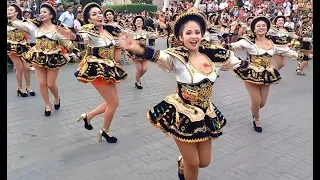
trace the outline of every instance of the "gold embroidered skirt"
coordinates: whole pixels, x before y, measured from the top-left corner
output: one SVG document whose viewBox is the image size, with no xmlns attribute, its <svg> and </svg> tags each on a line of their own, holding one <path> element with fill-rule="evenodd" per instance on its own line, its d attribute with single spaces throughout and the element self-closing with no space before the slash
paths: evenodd
<svg viewBox="0 0 320 180">
<path fill-rule="evenodd" d="M 239 67 L 233 70 L 234 74 L 241 79 L 247 82 L 248 82 L 260 85 L 267 85 L 274 84 L 278 83 L 281 79 L 280 73 L 275 69 L 271 66 L 265 67 L 267 68 L 262 67 L 258 67 L 253 65 L 249 65 L 248 68 L 244 69 Z"/>
<path fill-rule="evenodd" d="M 25 60 L 29 64 L 47 68 L 52 69 L 60 68 L 61 67 L 68 63 L 70 60 L 70 59 L 67 54 L 63 54 L 61 49 L 59 48 L 52 50 L 45 50 L 41 51 L 35 48 L 37 47 L 33 46 L 30 50 L 22 54 L 22 56 Z"/>
<path fill-rule="evenodd" d="M 184 103 L 177 93 L 172 95 L 168 96 L 160 103 L 151 109 L 147 114 L 147 116 L 151 124 L 156 127 L 161 129 L 164 133 L 176 139 L 181 141 L 190 143 L 197 142 L 202 142 L 219 137 L 222 133 L 222 127 L 226 124 L 226 120 L 219 110 L 211 102 L 206 110 L 201 109 L 201 108 Z"/>
<path fill-rule="evenodd" d="M 124 70 L 119 64 L 112 60 L 104 59 L 97 58 L 93 56 L 88 56 L 81 62 L 78 69 L 74 74 L 79 82 L 86 83 L 93 82 L 96 80 L 101 82 L 101 80 L 105 81 L 107 83 L 111 82 L 114 83 L 119 83 L 126 79 L 128 75 L 127 74 Z"/>
<path fill-rule="evenodd" d="M 26 45 L 21 44 L 17 43 L 18 44 L 14 43 L 7 42 L 7 53 L 14 53 L 18 56 L 20 56 L 25 52 L 28 50 L 28 46 Z"/>
</svg>

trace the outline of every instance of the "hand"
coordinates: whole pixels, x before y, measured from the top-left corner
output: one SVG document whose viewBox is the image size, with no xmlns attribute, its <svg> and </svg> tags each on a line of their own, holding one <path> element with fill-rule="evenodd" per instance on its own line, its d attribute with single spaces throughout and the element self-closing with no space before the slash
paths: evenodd
<svg viewBox="0 0 320 180">
<path fill-rule="evenodd" d="M 69 39 L 73 40 L 74 39 L 74 35 L 72 31 L 68 29 L 66 29 L 60 26 L 59 25 L 56 29 L 57 33 Z"/>
<path fill-rule="evenodd" d="M 119 43 L 122 48 L 126 50 L 132 50 L 137 44 L 132 37 L 130 33 L 126 32 L 123 32 L 119 37 Z"/>
<path fill-rule="evenodd" d="M 311 54 L 308 56 L 311 60 L 313 58 L 313 54 Z"/>
</svg>

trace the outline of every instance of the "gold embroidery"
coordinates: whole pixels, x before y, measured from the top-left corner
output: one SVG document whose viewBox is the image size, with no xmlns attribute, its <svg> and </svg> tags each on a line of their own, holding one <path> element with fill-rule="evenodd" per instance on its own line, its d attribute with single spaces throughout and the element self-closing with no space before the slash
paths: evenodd
<svg viewBox="0 0 320 180">
<path fill-rule="evenodd" d="M 106 59 L 114 59 L 114 47 L 108 48 L 106 48 L 102 47 L 98 49 L 98 55 L 103 58 Z"/>
<path fill-rule="evenodd" d="M 9 30 L 7 39 L 13 41 L 21 41 L 25 39 L 24 32 L 20 31 L 10 31 Z"/>
<path fill-rule="evenodd" d="M 204 119 L 205 115 L 207 115 L 211 118 L 213 118 L 217 117 L 216 113 L 214 111 L 214 107 L 212 103 L 208 104 L 208 108 L 206 111 L 206 113 L 203 112 L 203 110 L 195 106 L 184 103 L 178 94 L 173 94 L 171 95 L 166 97 L 164 101 L 165 101 L 170 104 L 171 104 L 175 107 L 176 111 L 185 115 L 189 118 L 191 122 L 193 122 L 200 121 Z"/>
<path fill-rule="evenodd" d="M 251 64 L 258 67 L 263 67 L 265 68 L 271 65 L 271 57 L 270 55 L 266 55 L 258 56 L 252 55 L 251 58 Z"/>
<path fill-rule="evenodd" d="M 56 41 L 45 38 L 41 39 L 36 39 L 36 46 L 35 44 L 36 49 L 43 50 L 51 50 L 56 48 Z"/>
<path fill-rule="evenodd" d="M 187 85 L 182 85 L 181 92 L 183 98 L 189 101 L 190 101 L 191 105 L 197 105 L 203 108 L 205 108 L 209 106 L 211 104 L 210 99 L 210 98 L 212 94 L 213 86 L 211 82 L 207 82 L 207 83 L 200 84 L 200 87 L 194 86 L 194 87 Z M 197 113 L 196 111 L 195 113 Z"/>
</svg>

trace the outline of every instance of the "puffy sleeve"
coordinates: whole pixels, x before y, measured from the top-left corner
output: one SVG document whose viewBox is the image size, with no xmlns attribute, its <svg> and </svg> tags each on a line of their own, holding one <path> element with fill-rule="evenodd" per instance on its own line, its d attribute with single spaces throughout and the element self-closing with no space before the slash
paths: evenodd
<svg viewBox="0 0 320 180">
<path fill-rule="evenodd" d="M 91 39 L 89 34 L 85 32 L 80 32 L 76 34 L 76 37 L 74 41 L 79 42 L 83 44 L 89 44 L 89 43 Z"/>
<path fill-rule="evenodd" d="M 238 68 L 238 67 L 242 68 L 246 68 L 248 65 L 248 61 L 241 60 L 240 58 L 234 56 L 234 52 L 217 46 L 211 45 L 202 45 L 199 50 L 199 51 L 209 57 L 209 58 L 215 65 L 218 71 L 219 69 L 224 70 L 229 70 L 233 68 Z"/>
<path fill-rule="evenodd" d="M 171 55 L 170 55 L 163 50 L 157 50 L 158 52 L 156 53 L 159 53 L 158 57 L 155 57 L 155 62 L 156 66 L 160 68 L 162 70 L 166 72 L 172 72 L 174 70 L 175 58 Z"/>
<path fill-rule="evenodd" d="M 14 27 L 26 33 L 31 34 L 35 32 L 37 28 L 37 26 L 31 22 L 29 21 L 13 21 L 12 24 Z"/>
<path fill-rule="evenodd" d="M 299 53 L 295 51 L 290 49 L 290 50 L 287 51 L 283 53 L 281 53 L 282 56 L 291 58 L 297 60 L 302 60 L 304 55 L 301 53 Z M 276 45 L 275 50 L 276 51 L 278 51 L 278 47 Z"/>
<path fill-rule="evenodd" d="M 72 52 L 76 53 L 81 51 L 80 50 L 76 48 L 76 47 L 72 42 L 70 39 L 68 39 L 61 35 L 57 33 L 58 43 L 65 48 L 66 48 L 68 52 Z"/>
<path fill-rule="evenodd" d="M 242 38 L 244 39 L 241 39 L 236 42 L 230 43 L 231 44 L 226 44 L 225 47 L 226 49 L 234 51 L 239 50 L 248 50 L 250 47 L 250 42 L 246 39 Z"/>
</svg>

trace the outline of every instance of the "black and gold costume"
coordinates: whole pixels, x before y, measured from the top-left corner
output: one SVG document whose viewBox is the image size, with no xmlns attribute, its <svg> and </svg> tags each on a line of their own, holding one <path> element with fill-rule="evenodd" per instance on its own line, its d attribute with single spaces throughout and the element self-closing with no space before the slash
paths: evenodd
<svg viewBox="0 0 320 180">
<path fill-rule="evenodd" d="M 289 46 L 291 42 L 293 39 L 297 39 L 298 37 L 294 32 L 292 29 L 286 28 L 284 29 L 287 31 L 283 32 L 278 29 L 280 28 L 276 26 L 272 26 L 274 27 L 271 27 L 267 35 L 269 36 L 269 37 L 277 47 L 275 53 L 276 54 L 278 54 L 282 56 L 289 56 L 289 54 L 291 54 L 293 50 L 291 50 Z"/>
<path fill-rule="evenodd" d="M 127 74 L 119 64 L 114 61 L 114 51 L 116 43 L 114 39 L 103 39 L 100 35 L 98 30 L 95 25 L 91 24 L 85 24 L 80 30 L 77 34 L 75 41 L 81 42 L 87 46 L 87 50 L 85 51 L 85 55 L 82 60 L 77 71 L 76 70 L 75 75 L 79 81 L 85 83 L 92 82 L 100 78 L 107 83 L 119 83 L 127 78 Z M 106 31 L 110 33 L 110 36 L 117 35 L 120 31 L 120 29 L 114 26 L 104 25 L 103 27 Z"/>
<path fill-rule="evenodd" d="M 313 45 L 312 47 L 313 41 L 313 32 L 312 27 L 304 23 L 300 28 L 299 30 L 299 34 L 301 38 L 300 39 L 300 51 L 303 55 L 302 61 L 308 61 L 310 60 L 309 55 L 312 54 L 313 50 Z"/>
<path fill-rule="evenodd" d="M 146 46 L 147 39 L 157 39 L 159 35 L 157 31 L 153 31 L 152 29 L 148 28 L 147 29 L 143 29 L 143 32 L 141 34 L 135 31 L 129 31 L 136 42 L 142 46 Z M 129 52 L 127 52 L 127 56 L 132 59 L 139 60 L 144 60 Z"/>
<path fill-rule="evenodd" d="M 277 51 L 277 46 L 269 50 L 258 48 L 255 44 L 255 37 L 252 33 L 251 35 L 244 35 L 240 40 L 229 45 L 228 49 L 235 50 L 244 50 L 248 52 L 250 65 L 245 69 L 235 69 L 234 71 L 235 75 L 245 81 L 256 84 L 261 85 L 268 85 L 277 83 L 281 80 L 280 74 L 271 64 L 271 59 L 275 51 Z M 290 54 L 286 54 L 291 58 L 296 59 L 301 58 L 301 55 L 294 51 Z"/>
<path fill-rule="evenodd" d="M 29 21 L 20 22 L 16 21 L 12 22 L 13 26 L 18 29 L 28 34 L 32 34 L 36 38 L 36 42 L 34 46 L 30 48 L 27 52 L 23 53 L 22 56 L 29 64 L 35 65 L 40 67 L 53 68 L 59 68 L 68 63 L 70 59 L 66 52 L 74 52 L 76 53 L 80 51 L 75 48 L 74 44 L 68 39 L 59 34 L 55 30 L 51 32 L 45 33 L 39 30 L 39 24 L 35 24 L 33 21 L 27 20 Z"/>
<path fill-rule="evenodd" d="M 168 72 L 175 72 L 177 83 L 177 93 L 168 96 L 161 102 L 152 108 L 147 114 L 149 120 L 151 124 L 160 129 L 166 134 L 184 142 L 202 142 L 212 138 L 216 138 L 222 134 L 222 129 L 226 123 L 226 119 L 215 105 L 211 101 L 212 92 L 214 83 L 217 77 L 217 72 L 220 68 L 225 70 L 233 68 L 244 68 L 248 65 L 246 61 L 242 61 L 235 57 L 231 51 L 208 44 L 205 44 L 200 46 L 199 52 L 207 56 L 213 72 L 205 73 L 196 69 L 189 60 L 189 56 L 188 49 L 182 46 L 159 51 L 151 48 L 146 48 L 146 54 L 140 58 L 151 60 L 156 63 L 157 66 Z"/>
<path fill-rule="evenodd" d="M 13 26 L 13 21 L 8 20 L 7 29 L 7 53 L 15 53 L 15 55 L 20 56 L 25 52 L 28 50 L 28 38 L 25 32 L 22 31 L 18 29 Z M 22 21 L 17 19 L 16 20 L 13 20 L 18 23 L 22 23 Z"/>
</svg>

